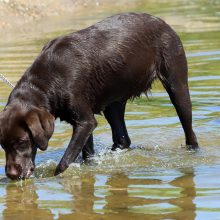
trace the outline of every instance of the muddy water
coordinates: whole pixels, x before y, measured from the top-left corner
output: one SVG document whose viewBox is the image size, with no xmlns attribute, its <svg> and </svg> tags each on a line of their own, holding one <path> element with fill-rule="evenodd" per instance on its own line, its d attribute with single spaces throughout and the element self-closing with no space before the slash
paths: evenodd
<svg viewBox="0 0 220 220">
<path fill-rule="evenodd" d="M 43 153 L 39 152 L 36 160 L 37 166 L 34 179 L 21 182 L 11 182 L 5 177 L 4 168 L 5 160 L 3 150 L 0 151 L 0 219 L 130 219 L 185 219 L 189 220 L 200 219 L 220 219 L 220 117 L 220 1 L 158 1 L 158 5 L 151 1 L 139 1 L 127 1 L 107 3 L 92 8 L 85 8 L 73 15 L 50 20 L 40 24 L 36 24 L 36 31 L 32 30 L 29 34 L 20 30 L 9 38 L 0 37 L 0 72 L 4 74 L 15 84 L 24 71 L 31 63 L 37 55 L 45 42 L 49 39 L 58 35 L 82 28 L 111 14 L 123 11 L 142 11 L 151 13 L 163 18 L 175 28 L 182 40 L 187 53 L 189 68 L 189 81 L 193 106 L 193 124 L 198 137 L 201 149 L 198 153 L 187 152 L 185 148 L 180 145 L 184 143 L 183 132 L 173 107 L 170 103 L 169 98 L 159 83 L 155 83 L 147 100 L 144 96 L 127 105 L 126 120 L 128 131 L 132 140 L 132 150 L 114 152 L 110 152 L 111 136 L 109 126 L 101 116 L 97 117 L 99 124 L 95 132 L 95 146 L 96 152 L 94 165 L 88 166 L 78 163 L 73 163 L 66 172 L 58 177 L 52 177 L 53 172 L 67 145 L 71 134 L 71 127 L 64 123 L 56 122 L 56 130 L 51 140 L 49 149 Z M 0 108 L 2 109 L 10 92 L 10 88 L 0 80 Z"/>
</svg>

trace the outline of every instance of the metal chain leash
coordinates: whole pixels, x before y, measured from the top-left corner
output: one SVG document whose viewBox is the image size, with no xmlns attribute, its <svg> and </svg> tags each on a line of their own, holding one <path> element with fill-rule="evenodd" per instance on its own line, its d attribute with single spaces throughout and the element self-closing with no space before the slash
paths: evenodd
<svg viewBox="0 0 220 220">
<path fill-rule="evenodd" d="M 4 82 L 10 86 L 12 88 L 16 87 L 6 78 L 5 77 L 4 75 L 0 73 L 0 77 L 3 81 Z"/>
</svg>

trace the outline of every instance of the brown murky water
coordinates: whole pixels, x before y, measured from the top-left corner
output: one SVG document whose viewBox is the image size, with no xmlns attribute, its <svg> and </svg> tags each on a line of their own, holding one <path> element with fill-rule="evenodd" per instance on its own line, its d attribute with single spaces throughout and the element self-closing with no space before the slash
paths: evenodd
<svg viewBox="0 0 220 220">
<path fill-rule="evenodd" d="M 74 14 L 46 21 L 42 24 L 36 24 L 36 29 L 32 28 L 29 33 L 25 30 L 19 30 L 8 38 L 0 37 L 0 73 L 4 73 L 14 84 L 37 55 L 45 42 L 56 36 L 85 27 L 105 17 L 115 13 L 126 11 L 147 12 L 164 18 L 179 34 L 183 42 L 188 57 L 190 90 L 193 104 L 193 122 L 201 148 L 200 152 L 196 153 L 187 152 L 181 145 L 184 141 L 183 132 L 173 107 L 170 103 L 169 98 L 159 83 L 155 83 L 148 101 L 144 96 L 127 105 L 126 120 L 129 133 L 133 143 L 132 150 L 111 152 L 111 134 L 109 126 L 101 116 L 97 117 L 99 124 L 95 133 L 95 145 L 96 153 L 94 166 L 88 166 L 77 163 L 72 164 L 66 172 L 58 177 L 52 177 L 53 172 L 67 145 L 71 134 L 71 129 L 69 125 L 57 121 L 56 130 L 51 140 L 49 149 L 37 156 L 37 169 L 34 177 L 30 180 L 19 182 L 11 182 L 5 177 L 4 168 L 4 152 L 0 149 L 0 219 L 118 219 L 122 220 L 129 219 L 178 219 L 182 220 L 207 219 L 215 220 L 220 219 L 220 117 L 220 1 L 216 0 L 208 1 L 180 1 L 176 0 L 170 1 L 163 0 L 155 1 L 134 0 L 132 1 L 110 1 L 93 8 L 85 8 Z M 7 85 L 0 81 L 0 110 L 4 105 L 11 90 Z"/>
</svg>

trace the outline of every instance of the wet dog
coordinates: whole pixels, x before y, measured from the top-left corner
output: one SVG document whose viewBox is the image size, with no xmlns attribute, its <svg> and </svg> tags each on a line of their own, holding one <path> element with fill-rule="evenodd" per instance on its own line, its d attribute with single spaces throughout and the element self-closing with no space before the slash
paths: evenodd
<svg viewBox="0 0 220 220">
<path fill-rule="evenodd" d="M 112 129 L 113 141 L 113 149 L 120 148 L 128 148 L 130 144 L 130 139 L 127 132 L 124 120 L 125 105 L 128 99 L 137 97 L 149 90 L 153 81 L 157 78 L 161 81 L 169 95 L 172 102 L 175 107 L 185 133 L 186 144 L 194 149 L 198 147 L 197 139 L 192 129 L 192 114 L 191 103 L 188 89 L 187 70 L 187 63 L 184 50 L 180 39 L 171 27 L 162 20 L 147 14 L 126 13 L 113 16 L 105 19 L 90 27 L 55 39 L 46 44 L 37 58 L 24 74 L 10 94 L 7 105 L 0 114 L 0 142 L 6 154 L 6 174 L 10 179 L 28 178 L 34 170 L 34 162 L 37 149 L 47 150 L 48 142 L 54 131 L 54 120 L 59 117 L 72 125 L 73 134 L 69 144 L 55 172 L 55 176 L 64 171 L 77 157 L 82 150 L 84 160 L 88 158 L 94 154 L 92 133 L 97 125 L 94 115 L 103 112 Z"/>
</svg>

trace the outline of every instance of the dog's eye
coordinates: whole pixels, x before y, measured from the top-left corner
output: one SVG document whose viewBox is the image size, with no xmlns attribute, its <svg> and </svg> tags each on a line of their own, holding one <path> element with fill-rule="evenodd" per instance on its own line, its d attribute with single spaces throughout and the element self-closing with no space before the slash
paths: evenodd
<svg viewBox="0 0 220 220">
<path fill-rule="evenodd" d="M 21 152 L 23 154 L 25 152 L 29 149 L 28 145 L 22 144 L 18 145 L 15 147 L 16 152 L 20 154 Z"/>
<path fill-rule="evenodd" d="M 18 139 L 17 144 L 19 144 L 19 145 L 24 143 L 24 140 L 19 140 Z"/>
<path fill-rule="evenodd" d="M 26 142 L 26 144 L 30 141 L 27 139 L 20 139 L 16 142 L 19 144 L 25 144 Z"/>
<path fill-rule="evenodd" d="M 16 144 L 16 148 L 19 149 L 26 149 L 29 145 L 29 140 L 19 140 Z"/>
</svg>

